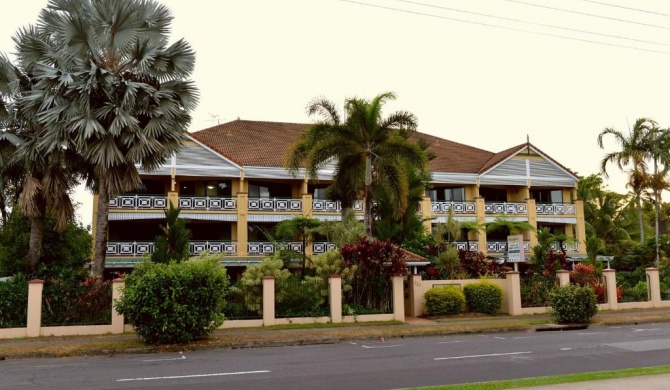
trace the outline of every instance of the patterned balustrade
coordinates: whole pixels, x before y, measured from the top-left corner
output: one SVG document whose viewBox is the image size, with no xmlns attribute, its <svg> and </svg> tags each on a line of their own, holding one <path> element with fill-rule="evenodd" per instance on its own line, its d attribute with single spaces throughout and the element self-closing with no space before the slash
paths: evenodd
<svg viewBox="0 0 670 390">
<path fill-rule="evenodd" d="M 468 250 L 468 242 L 454 242 L 455 246 L 457 250 Z M 469 243 L 469 247 L 470 247 L 469 251 L 473 251 L 475 252 L 479 251 L 478 244 L 478 242 L 474 241 L 470 241 Z"/>
<path fill-rule="evenodd" d="M 579 250 L 579 244 L 578 242 L 570 243 L 563 242 L 562 244 L 563 248 L 566 252 L 578 252 Z M 554 243 L 550 243 L 550 248 L 555 251 L 560 251 L 559 244 L 558 242 L 552 242 Z"/>
<path fill-rule="evenodd" d="M 140 210 L 163 209 L 167 208 L 167 196 L 138 195 L 128 195 L 126 196 L 120 196 L 109 200 L 109 205 L 110 209 L 127 209 Z"/>
<path fill-rule="evenodd" d="M 505 241 L 488 241 L 486 245 L 487 245 L 487 253 L 493 252 L 494 253 L 501 253 L 506 251 L 507 247 L 507 242 Z M 530 251 L 530 242 L 528 241 L 524 241 L 524 252 L 526 252 Z"/>
<path fill-rule="evenodd" d="M 179 197 L 179 207 L 185 210 L 201 210 L 224 211 L 232 211 L 237 210 L 237 199 L 235 198 L 202 197 Z"/>
<path fill-rule="evenodd" d="M 108 242 L 106 254 L 110 256 L 141 256 L 152 253 L 154 250 L 154 242 Z"/>
<path fill-rule="evenodd" d="M 485 214 L 527 214 L 527 203 L 498 202 L 493 203 L 485 203 Z"/>
<path fill-rule="evenodd" d="M 249 242 L 247 246 L 247 251 L 249 255 L 270 255 L 274 253 L 278 248 L 271 242 Z M 302 242 L 292 242 L 283 245 L 280 249 L 290 249 L 297 252 L 302 252 Z"/>
<path fill-rule="evenodd" d="M 550 203 L 548 204 L 536 204 L 536 213 L 539 215 L 572 215 L 576 214 L 576 209 L 574 204 L 568 203 Z"/>
<path fill-rule="evenodd" d="M 257 198 L 248 198 L 248 211 L 259 211 L 282 212 L 302 212 L 302 199 Z"/>
<path fill-rule="evenodd" d="M 313 199 L 312 204 L 312 208 L 313 212 L 322 212 L 337 213 L 341 212 L 341 205 L 339 201 L 326 200 L 320 199 Z M 359 200 L 354 202 L 353 209 L 355 212 L 363 211 L 363 202 Z"/>
<path fill-rule="evenodd" d="M 434 214 L 446 214 L 453 210 L 454 214 L 472 214 L 476 213 L 476 209 L 475 202 L 441 202 L 431 201 L 431 212 Z"/>
<path fill-rule="evenodd" d="M 189 243 L 189 253 L 195 256 L 199 255 L 207 251 L 212 254 L 218 254 L 222 253 L 226 255 L 237 255 L 237 243 L 229 241 L 193 241 Z"/>
<path fill-rule="evenodd" d="M 333 243 L 329 242 L 316 242 L 312 243 L 312 251 L 314 255 L 328 252 L 330 250 L 336 250 L 337 246 Z"/>
</svg>

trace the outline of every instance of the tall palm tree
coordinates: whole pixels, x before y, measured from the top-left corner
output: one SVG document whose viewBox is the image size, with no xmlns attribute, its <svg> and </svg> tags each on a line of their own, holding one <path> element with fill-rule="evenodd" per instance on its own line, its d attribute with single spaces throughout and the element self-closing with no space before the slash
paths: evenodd
<svg viewBox="0 0 670 390">
<path fill-rule="evenodd" d="M 615 163 L 620 170 L 624 170 L 626 166 L 633 166 L 630 171 L 628 184 L 631 188 L 636 197 L 636 201 L 641 244 L 644 242 L 644 233 L 643 216 L 641 204 L 641 195 L 646 185 L 646 166 L 645 161 L 648 155 L 648 144 L 649 134 L 655 126 L 655 122 L 647 118 L 640 118 L 635 121 L 632 129 L 629 130 L 627 135 L 613 128 L 605 128 L 598 136 L 597 142 L 601 149 L 604 148 L 603 140 L 606 135 L 612 135 L 619 147 L 618 151 L 611 152 L 605 155 L 601 162 L 601 172 L 606 178 L 609 177 L 606 169 L 607 163 Z"/>
<path fill-rule="evenodd" d="M 33 92 L 23 101 L 37 112 L 37 121 L 47 129 L 39 144 L 48 152 L 61 148 L 76 150 L 88 164 L 86 176 L 88 186 L 98 195 L 93 274 L 100 276 L 104 270 L 107 240 L 109 199 L 140 186 L 138 167 L 146 171 L 154 170 L 181 149 L 190 119 L 190 112 L 197 104 L 197 90 L 192 82 L 187 80 L 194 68 L 195 54 L 184 39 L 168 44 L 171 14 L 166 7 L 153 0 L 89 0 L 85 1 L 51 0 L 40 14 L 38 24 L 24 29 L 16 37 L 18 58 L 23 67 L 30 70 L 38 81 Z M 41 109 L 45 102 L 55 102 L 52 108 Z"/>
<path fill-rule="evenodd" d="M 670 147 L 670 130 L 666 129 L 661 129 L 652 121 L 652 128 L 648 135 L 647 151 L 649 156 L 653 162 L 653 173 L 649 181 L 649 186 L 654 196 L 655 222 L 656 260 L 656 266 L 660 265 L 659 223 L 660 208 L 662 191 L 669 188 L 669 184 L 667 178 L 668 171 L 670 170 L 670 150 L 667 149 Z"/>
<path fill-rule="evenodd" d="M 421 168 L 425 163 L 427 158 L 419 145 L 408 140 L 418 123 L 413 114 L 403 111 L 393 113 L 385 117 L 382 116 L 382 108 L 386 102 L 397 98 L 394 93 L 389 92 L 378 95 L 371 100 L 356 98 L 348 98 L 345 103 L 346 118 L 342 121 L 334 103 L 322 98 L 315 99 L 307 107 L 308 115 L 319 115 L 321 120 L 308 128 L 288 151 L 286 161 L 287 170 L 296 175 L 300 168 L 305 168 L 309 177 L 315 180 L 320 169 L 327 163 L 336 160 L 336 169 L 331 194 L 363 194 L 365 206 L 364 222 L 366 235 L 371 238 L 373 231 L 373 190 L 382 183 L 392 190 L 400 214 L 406 210 L 409 190 L 407 164 Z M 350 197 L 340 200 L 352 201 Z"/>
</svg>

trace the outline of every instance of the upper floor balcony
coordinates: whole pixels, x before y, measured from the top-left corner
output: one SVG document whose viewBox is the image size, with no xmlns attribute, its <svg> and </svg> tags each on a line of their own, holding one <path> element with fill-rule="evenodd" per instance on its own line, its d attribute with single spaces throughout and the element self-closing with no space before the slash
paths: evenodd
<svg viewBox="0 0 670 390">
<path fill-rule="evenodd" d="M 468 202 L 464 201 L 460 202 L 452 201 L 431 201 L 431 214 L 448 214 L 451 210 L 455 214 L 476 214 L 476 202 Z"/>
<path fill-rule="evenodd" d="M 485 202 L 484 208 L 485 214 L 504 214 L 527 215 L 528 213 L 528 207 L 527 203 L 523 202 Z"/>
<path fill-rule="evenodd" d="M 571 203 L 537 203 L 535 207 L 537 215 L 576 215 L 576 209 L 575 204 Z"/>
<path fill-rule="evenodd" d="M 154 242 L 144 241 L 110 241 L 107 245 L 107 255 L 115 257 L 140 257 L 151 254 L 155 250 Z M 234 241 L 200 240 L 189 242 L 189 254 L 192 256 L 197 256 L 207 252 L 214 254 L 219 254 L 223 253 L 227 256 L 236 256 L 240 254 L 238 250 L 238 243 Z M 264 241 L 247 242 L 247 254 L 250 256 L 265 256 L 270 255 L 279 249 L 290 249 L 297 252 L 302 252 L 303 242 L 276 243 Z M 337 249 L 335 244 L 328 242 L 314 242 L 309 244 L 313 255 L 324 253 L 330 250 Z"/>
</svg>

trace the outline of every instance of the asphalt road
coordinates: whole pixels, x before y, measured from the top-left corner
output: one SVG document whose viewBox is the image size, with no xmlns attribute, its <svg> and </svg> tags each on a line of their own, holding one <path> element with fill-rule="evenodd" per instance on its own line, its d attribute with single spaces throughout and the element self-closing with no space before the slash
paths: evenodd
<svg viewBox="0 0 670 390">
<path fill-rule="evenodd" d="M 381 340 L 324 345 L 205 351 L 141 355 L 120 355 L 108 357 L 93 357 L 29 359 L 0 361 L 0 389 L 288 389 L 388 389 L 456 383 L 463 383 L 670 364 L 670 323 L 635 326 L 605 327 L 559 332 L 504 333 Z"/>
</svg>

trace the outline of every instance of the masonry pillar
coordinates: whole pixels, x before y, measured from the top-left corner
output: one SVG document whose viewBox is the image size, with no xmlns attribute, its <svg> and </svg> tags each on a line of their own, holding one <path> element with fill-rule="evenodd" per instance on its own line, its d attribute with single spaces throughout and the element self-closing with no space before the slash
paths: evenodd
<svg viewBox="0 0 670 390">
<path fill-rule="evenodd" d="M 248 194 L 245 192 L 239 192 L 237 195 L 237 229 L 236 233 L 237 247 L 237 256 L 245 256 L 249 253 L 247 252 L 248 236 Z"/>
<path fill-rule="evenodd" d="M 393 308 L 394 320 L 404 322 L 405 320 L 404 302 L 403 285 L 403 280 L 402 276 L 392 276 Z"/>
<path fill-rule="evenodd" d="M 27 322 L 26 337 L 39 337 L 41 332 L 42 297 L 44 281 L 39 279 L 34 279 L 28 282 L 28 294 L 27 317 Z"/>
<path fill-rule="evenodd" d="M 604 269 L 603 274 L 605 278 L 607 298 L 607 303 L 610 310 L 618 310 L 618 304 L 616 287 L 616 279 L 615 275 L 616 273 L 614 269 Z"/>
<path fill-rule="evenodd" d="M 421 290 L 422 274 L 413 274 L 408 277 L 409 278 L 408 282 L 409 308 L 408 312 L 409 316 L 416 317 L 423 315 L 423 306 L 422 302 L 423 296 L 420 292 Z"/>
<path fill-rule="evenodd" d="M 647 280 L 649 299 L 652 303 L 653 307 L 660 307 L 661 301 L 660 287 L 659 272 L 658 268 L 651 267 L 645 269 Z"/>
<path fill-rule="evenodd" d="M 586 256 L 586 237 L 585 224 L 584 211 L 583 200 L 577 198 L 574 202 L 576 215 L 577 223 L 575 227 L 575 237 L 578 244 L 578 253 Z"/>
<path fill-rule="evenodd" d="M 342 323 L 342 285 L 341 276 L 337 274 L 329 275 L 328 283 L 329 281 L 329 293 L 330 315 L 332 323 Z"/>
<path fill-rule="evenodd" d="M 486 200 L 482 197 L 475 198 L 475 202 L 477 221 L 481 226 L 486 226 L 485 201 Z M 484 229 L 484 232 L 478 232 L 478 248 L 486 257 L 487 253 L 487 235 Z"/>
<path fill-rule="evenodd" d="M 521 314 L 521 304 L 520 281 L 520 276 L 519 272 L 515 271 L 511 271 L 506 273 L 507 286 L 508 298 L 508 314 L 512 316 Z"/>
<path fill-rule="evenodd" d="M 125 284 L 123 279 L 119 278 L 113 280 L 112 285 L 112 303 L 111 334 L 120 334 L 124 333 L 124 316 L 120 314 L 116 311 L 116 300 L 120 298 L 123 288 Z"/>
<path fill-rule="evenodd" d="M 559 270 L 556 272 L 556 276 L 558 280 L 559 286 L 562 286 L 560 287 L 566 286 L 570 284 L 570 271 L 564 270 Z"/>
<path fill-rule="evenodd" d="M 275 325 L 275 278 L 272 276 L 265 276 L 262 278 L 263 296 L 262 306 L 263 318 L 263 326 L 270 326 Z"/>
<path fill-rule="evenodd" d="M 421 214 L 423 221 L 422 223 L 425 233 L 430 234 L 432 231 L 432 211 L 431 198 L 424 196 L 421 202 Z"/>
<path fill-rule="evenodd" d="M 526 199 L 528 218 L 528 223 L 534 227 L 537 231 L 537 216 L 536 203 L 535 199 L 531 198 Z M 530 244 L 530 248 L 536 247 L 538 243 L 537 236 L 537 232 L 528 232 Z"/>
</svg>

